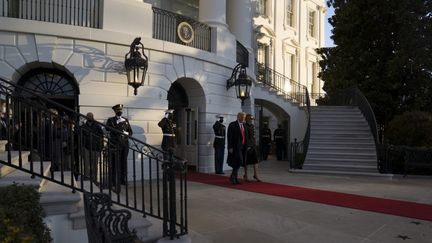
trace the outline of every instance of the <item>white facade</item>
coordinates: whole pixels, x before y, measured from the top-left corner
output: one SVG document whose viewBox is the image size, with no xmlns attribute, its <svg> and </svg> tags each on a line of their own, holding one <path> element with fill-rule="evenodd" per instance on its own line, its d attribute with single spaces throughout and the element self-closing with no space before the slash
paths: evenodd
<svg viewBox="0 0 432 243">
<path fill-rule="evenodd" d="M 309 63 L 316 63 L 318 58 L 313 49 L 324 45 L 323 22 L 325 11 L 323 0 L 301 0 L 295 1 L 296 18 L 294 27 L 288 27 L 280 17 L 284 9 L 275 5 L 284 2 L 273 0 L 269 4 L 273 10 L 269 17 L 255 16 L 255 0 L 198 0 L 181 1 L 103 0 L 102 16 L 102 28 L 92 28 L 7 17 L 0 17 L 0 77 L 16 82 L 29 71 L 40 68 L 58 69 L 70 75 L 78 86 L 77 107 L 80 113 L 93 112 L 97 120 L 105 122 L 107 118 L 113 115 L 112 106 L 119 103 L 124 104 L 124 115 L 130 120 L 135 137 L 151 145 L 159 146 L 163 135 L 157 124 L 172 101 L 168 100 L 168 92 L 174 83 L 179 84 L 186 92 L 188 100 L 187 107 L 175 108 L 180 117 L 189 116 L 197 122 L 197 127 L 192 129 L 196 134 L 196 139 L 185 141 L 185 122 L 178 120 L 180 137 L 178 155 L 186 157 L 197 170 L 203 172 L 214 172 L 213 133 L 212 126 L 216 120 L 215 114 L 226 114 L 226 124 L 236 119 L 237 112 L 244 111 L 257 114 L 256 100 L 266 100 L 265 114 L 271 116 L 274 124 L 288 118 L 290 140 L 303 138 L 306 126 L 304 109 L 255 84 L 252 90 L 251 98 L 242 106 L 233 89 L 226 90 L 226 81 L 231 75 L 233 67 L 236 66 L 236 39 L 250 51 L 248 73 L 255 80 L 254 69 L 256 43 L 273 43 L 272 68 L 297 81 L 314 91 L 322 87 L 315 76 L 317 71 L 309 71 Z M 211 52 L 153 38 L 153 12 L 151 3 L 158 7 L 169 6 L 170 10 L 185 6 L 177 12 L 190 16 L 212 27 Z M 137 36 L 141 36 L 149 62 L 149 67 L 145 83 L 138 91 L 138 95 L 134 96 L 132 89 L 127 83 L 124 71 L 124 56 L 129 50 L 130 43 Z M 316 11 L 316 37 L 306 35 L 306 17 L 308 8 Z M 297 65 L 288 65 L 291 55 L 296 55 L 291 59 L 296 61 Z"/>
<path fill-rule="evenodd" d="M 268 57 L 264 58 L 257 57 L 258 62 L 265 61 L 267 66 L 298 83 L 305 85 L 308 89 L 309 93 L 322 93 L 322 82 L 317 76 L 319 69 L 319 57 L 314 49 L 324 47 L 324 31 L 326 8 L 324 0 L 254 0 L 256 12 L 254 18 L 254 34 L 256 37 L 256 46 L 263 45 L 268 48 Z M 289 84 L 286 84 L 286 88 L 289 89 Z"/>
</svg>

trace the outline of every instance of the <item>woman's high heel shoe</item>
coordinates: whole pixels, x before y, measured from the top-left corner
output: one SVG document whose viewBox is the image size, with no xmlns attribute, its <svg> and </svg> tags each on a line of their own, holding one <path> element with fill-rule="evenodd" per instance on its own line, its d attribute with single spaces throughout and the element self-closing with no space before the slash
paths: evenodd
<svg viewBox="0 0 432 243">
<path fill-rule="evenodd" d="M 255 174 L 253 177 L 257 182 L 261 182 L 261 181 Z"/>
</svg>

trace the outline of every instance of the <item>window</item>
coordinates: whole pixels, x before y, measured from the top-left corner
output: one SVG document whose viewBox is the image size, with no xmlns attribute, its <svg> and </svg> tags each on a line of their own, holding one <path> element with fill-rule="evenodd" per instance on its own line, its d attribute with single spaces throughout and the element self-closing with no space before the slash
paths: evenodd
<svg viewBox="0 0 432 243">
<path fill-rule="evenodd" d="M 266 16 L 267 14 L 267 0 L 258 0 L 257 5 L 257 11 L 259 15 L 261 15 Z"/>
<path fill-rule="evenodd" d="M 289 53 L 287 53 L 285 59 L 285 71 L 284 76 L 292 80 L 293 78 L 293 55 Z"/>
<path fill-rule="evenodd" d="M 315 37 L 315 20 L 316 12 L 311 10 L 309 10 L 308 23 L 308 32 L 309 36 L 314 37 Z"/>
<path fill-rule="evenodd" d="M 270 49 L 268 45 L 260 44 L 258 44 L 257 55 L 257 62 L 263 65 L 268 67 L 269 66 L 270 54 Z"/>
<path fill-rule="evenodd" d="M 294 26 L 293 19 L 294 14 L 293 9 L 293 0 L 286 0 L 286 5 L 285 10 L 286 8 L 286 23 L 287 25 L 292 27 Z"/>
</svg>

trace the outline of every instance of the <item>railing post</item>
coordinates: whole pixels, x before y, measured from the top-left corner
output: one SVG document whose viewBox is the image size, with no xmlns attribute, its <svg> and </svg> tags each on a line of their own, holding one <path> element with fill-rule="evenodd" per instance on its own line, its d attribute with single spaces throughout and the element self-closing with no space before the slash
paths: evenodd
<svg viewBox="0 0 432 243">
<path fill-rule="evenodd" d="M 168 160 L 164 160 L 162 168 L 163 168 L 163 233 L 164 237 L 168 235 L 171 240 L 173 240 L 177 233 L 176 230 L 176 196 L 175 173 L 175 168 L 174 161 L 173 150 L 168 150 Z"/>
<path fill-rule="evenodd" d="M 170 230 L 169 228 L 170 235 L 170 239 L 172 240 L 176 234 L 176 195 L 175 174 L 175 168 L 173 160 L 173 152 L 171 149 L 169 152 L 169 160 L 170 166 L 168 171 L 169 181 L 169 194 L 170 214 L 169 212 L 170 220 Z"/>
</svg>

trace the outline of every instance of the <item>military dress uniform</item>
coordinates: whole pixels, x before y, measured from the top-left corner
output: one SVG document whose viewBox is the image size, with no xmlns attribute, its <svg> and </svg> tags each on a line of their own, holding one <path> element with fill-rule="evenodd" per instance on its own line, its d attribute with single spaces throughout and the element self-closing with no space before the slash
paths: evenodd
<svg viewBox="0 0 432 243">
<path fill-rule="evenodd" d="M 116 129 L 111 131 L 109 135 L 110 161 L 110 166 L 111 186 L 118 186 L 116 178 L 116 172 L 118 173 L 119 179 L 121 184 L 126 184 L 127 180 L 127 161 L 129 149 L 129 140 L 128 136 L 131 136 L 133 133 L 129 122 L 127 118 L 121 116 L 121 111 L 124 106 L 119 104 L 112 107 L 112 109 L 116 112 L 116 116 L 108 118 L 106 125 L 109 127 Z"/>
<path fill-rule="evenodd" d="M 274 132 L 274 140 L 276 144 L 276 148 L 277 160 L 281 160 L 284 158 L 285 150 L 285 130 L 283 129 L 279 126 Z"/>
<path fill-rule="evenodd" d="M 221 119 L 217 121 L 216 121 L 214 125 L 213 126 L 214 135 L 215 135 L 213 144 L 215 155 L 215 173 L 218 174 L 224 174 L 223 169 L 224 156 L 225 146 L 225 141 L 226 129 L 225 125 L 222 124 L 223 120 L 223 116 L 219 115 L 220 116 L 216 116 Z"/>
<path fill-rule="evenodd" d="M 161 129 L 163 133 L 163 137 L 161 146 L 162 150 L 167 151 L 174 151 L 176 142 L 175 137 L 175 126 L 172 118 L 172 114 L 173 110 L 168 110 L 166 111 L 165 112 L 165 117 L 161 119 L 158 125 Z"/>
<path fill-rule="evenodd" d="M 270 151 L 270 146 L 272 141 L 271 136 L 271 130 L 266 126 L 262 128 L 261 135 L 261 150 L 262 158 L 263 160 L 267 160 L 268 155 Z"/>
</svg>

